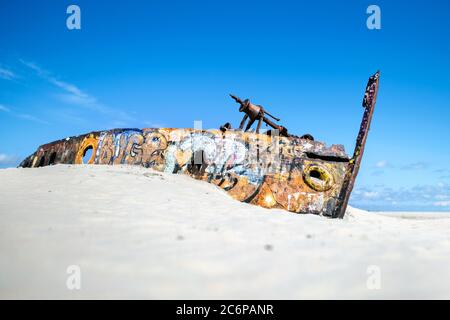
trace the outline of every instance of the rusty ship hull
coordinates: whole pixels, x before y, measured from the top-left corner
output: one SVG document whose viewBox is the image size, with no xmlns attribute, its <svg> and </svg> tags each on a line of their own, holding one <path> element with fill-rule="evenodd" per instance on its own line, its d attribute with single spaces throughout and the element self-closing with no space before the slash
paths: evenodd
<svg viewBox="0 0 450 320">
<path fill-rule="evenodd" d="M 276 208 L 298 213 L 311 213 L 335 218 L 344 216 L 348 201 L 361 161 L 378 90 L 378 73 L 369 79 L 363 104 L 365 110 L 353 157 L 348 157 L 342 145 L 334 145 L 327 147 L 324 143 L 292 136 L 269 135 L 239 130 L 207 130 L 160 128 L 132 129 L 117 129 L 93 132 L 60 140 L 40 146 L 37 151 L 22 161 L 19 167 L 32 168 L 57 164 L 138 165 L 164 172 L 187 175 L 216 185 L 224 190 L 236 200 L 268 208 Z M 85 158 L 89 150 L 91 155 L 89 159 Z"/>
</svg>

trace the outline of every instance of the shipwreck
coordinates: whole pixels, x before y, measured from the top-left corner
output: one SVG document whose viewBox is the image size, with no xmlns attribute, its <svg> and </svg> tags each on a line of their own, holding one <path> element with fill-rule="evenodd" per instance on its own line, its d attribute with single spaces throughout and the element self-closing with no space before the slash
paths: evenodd
<svg viewBox="0 0 450 320">
<path fill-rule="evenodd" d="M 308 134 L 299 137 L 289 133 L 287 129 L 277 123 L 280 119 L 276 118 L 261 106 L 235 96 L 230 95 L 240 106 L 239 111 L 245 113 L 238 129 L 233 129 L 230 123 L 226 123 L 216 130 L 177 129 L 173 128 L 120 129 L 93 132 L 56 141 L 42 145 L 31 155 L 22 161 L 19 167 L 30 168 L 59 164 L 84 164 L 113 165 L 120 164 L 139 165 L 161 171 L 172 173 L 180 173 L 215 184 L 237 200 L 267 208 L 277 208 L 297 213 L 312 213 L 334 218 L 343 218 L 361 162 L 374 110 L 379 84 L 379 71 L 369 78 L 362 103 L 364 112 L 352 158 L 346 154 L 343 145 L 333 145 L 328 147 Z M 263 122 L 272 129 L 261 133 L 260 128 Z M 251 130 L 252 125 L 257 122 L 256 130 Z M 91 154 L 89 159 L 85 160 L 88 150 Z"/>
</svg>

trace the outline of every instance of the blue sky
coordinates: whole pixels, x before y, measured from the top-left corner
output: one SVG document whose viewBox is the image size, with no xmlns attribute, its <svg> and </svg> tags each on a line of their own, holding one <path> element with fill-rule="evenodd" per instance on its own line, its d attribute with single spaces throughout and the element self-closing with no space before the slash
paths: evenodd
<svg viewBox="0 0 450 320">
<path fill-rule="evenodd" d="M 367 78 L 377 70 L 381 70 L 380 92 L 364 159 L 351 204 L 370 210 L 450 210 L 450 76 L 449 1 L 188 1 L 51 1 L 0 0 L 0 167 L 13 166 L 43 143 L 95 130 L 123 127 L 193 127 L 193 120 L 203 120 L 203 128 L 216 128 L 228 120 L 237 126 L 241 117 L 228 93 L 250 98 L 282 119 L 281 123 L 295 134 L 311 133 L 317 140 L 344 145 L 348 153 L 352 153 L 362 113 L 361 101 Z M 81 7 L 81 30 L 68 30 L 66 26 L 66 9 L 71 3 Z M 368 30 L 366 9 L 371 3 L 381 7 L 381 30 Z"/>
</svg>

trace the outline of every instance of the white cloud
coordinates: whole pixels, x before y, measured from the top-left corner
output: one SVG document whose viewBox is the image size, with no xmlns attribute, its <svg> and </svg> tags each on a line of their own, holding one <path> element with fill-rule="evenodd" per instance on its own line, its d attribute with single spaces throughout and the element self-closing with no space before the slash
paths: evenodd
<svg viewBox="0 0 450 320">
<path fill-rule="evenodd" d="M 84 92 L 79 88 L 75 85 L 58 79 L 54 76 L 48 71 L 42 68 L 36 64 L 32 62 L 25 61 L 20 59 L 19 61 L 24 65 L 34 71 L 38 76 L 47 81 L 51 84 L 61 89 L 67 93 L 61 96 L 67 102 L 78 104 L 87 105 L 95 105 L 97 101 L 95 98 Z"/>
<path fill-rule="evenodd" d="M 0 67 L 0 78 L 7 80 L 13 80 L 17 78 L 17 76 L 10 70 Z"/>
<path fill-rule="evenodd" d="M 18 60 L 24 65 L 35 71 L 38 75 L 42 77 L 46 77 L 49 76 L 49 72 L 41 68 L 36 64 L 32 62 L 28 62 L 21 59 Z"/>
<path fill-rule="evenodd" d="M 0 153 L 0 165 L 5 165 L 12 164 L 18 161 L 18 158 L 15 156 L 4 154 L 5 153 Z"/>
<path fill-rule="evenodd" d="M 412 163 L 402 166 L 401 169 L 404 170 L 420 170 L 428 168 L 428 163 L 424 162 L 414 162 L 416 163 Z"/>
<path fill-rule="evenodd" d="M 5 112 L 6 112 L 12 116 L 22 119 L 38 123 L 43 124 L 49 124 L 48 122 L 38 118 L 38 117 L 28 114 L 20 113 L 16 112 L 10 108 L 2 104 L 0 104 L 0 111 Z"/>
<path fill-rule="evenodd" d="M 387 166 L 387 162 L 386 160 L 382 160 L 378 162 L 374 165 L 378 168 L 385 168 Z"/>
<path fill-rule="evenodd" d="M 28 114 L 24 114 L 20 113 L 21 114 L 15 114 L 15 116 L 22 119 L 27 120 L 38 123 L 45 124 L 50 124 L 47 121 L 40 119 L 32 115 Z"/>
<path fill-rule="evenodd" d="M 98 101 L 94 96 L 90 95 L 82 90 L 77 86 L 71 83 L 59 79 L 46 70 L 42 68 L 35 63 L 22 60 L 18 60 L 24 65 L 32 70 L 41 78 L 45 80 L 54 86 L 64 91 L 64 93 L 55 95 L 65 103 L 76 105 L 107 115 L 120 119 L 116 121 L 128 122 L 128 124 L 137 120 L 126 112 L 108 107 Z"/>
<path fill-rule="evenodd" d="M 450 207 L 450 188 L 443 188 L 435 184 L 433 185 L 417 185 L 413 187 L 405 188 L 396 188 L 381 186 L 363 186 L 355 188 L 353 192 L 351 201 L 352 205 L 365 209 L 374 210 L 386 210 L 387 207 L 390 210 L 437 210 L 440 208 Z"/>
<path fill-rule="evenodd" d="M 450 207 L 450 201 L 437 201 L 436 203 L 435 201 L 433 205 L 437 207 Z"/>
<path fill-rule="evenodd" d="M 96 99 L 86 94 L 80 93 L 82 94 L 75 94 L 70 92 L 62 94 L 58 94 L 57 96 L 62 102 L 75 105 L 79 105 L 85 107 L 87 107 L 93 109 L 99 109 L 100 104 L 98 104 Z"/>
<path fill-rule="evenodd" d="M 379 195 L 379 193 L 375 191 L 366 191 L 362 193 L 363 198 L 369 199 L 373 199 L 378 197 Z"/>
<path fill-rule="evenodd" d="M 10 112 L 10 109 L 4 105 L 2 104 L 0 104 L 0 111 L 6 112 Z"/>
</svg>

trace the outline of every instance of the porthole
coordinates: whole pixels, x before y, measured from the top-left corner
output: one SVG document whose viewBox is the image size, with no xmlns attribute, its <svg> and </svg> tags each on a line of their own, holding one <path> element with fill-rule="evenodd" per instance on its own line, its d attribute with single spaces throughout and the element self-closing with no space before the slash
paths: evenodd
<svg viewBox="0 0 450 320">
<path fill-rule="evenodd" d="M 75 163 L 78 164 L 93 164 L 95 160 L 96 153 L 98 144 L 98 138 L 96 137 L 92 134 L 90 134 L 90 135 L 84 138 L 79 148 L 75 158 Z"/>
<path fill-rule="evenodd" d="M 83 164 L 93 163 L 90 161 L 93 155 L 93 146 L 90 145 L 86 147 L 83 153 L 83 154 L 82 160 Z"/>
<path fill-rule="evenodd" d="M 306 184 L 311 188 L 316 191 L 323 192 L 329 190 L 333 186 L 334 182 L 332 174 L 324 167 L 316 164 L 312 164 L 305 167 L 303 174 L 303 178 Z"/>
<path fill-rule="evenodd" d="M 53 165 L 55 164 L 56 156 L 56 152 L 52 152 L 49 158 L 48 166 L 49 165 Z"/>
</svg>

